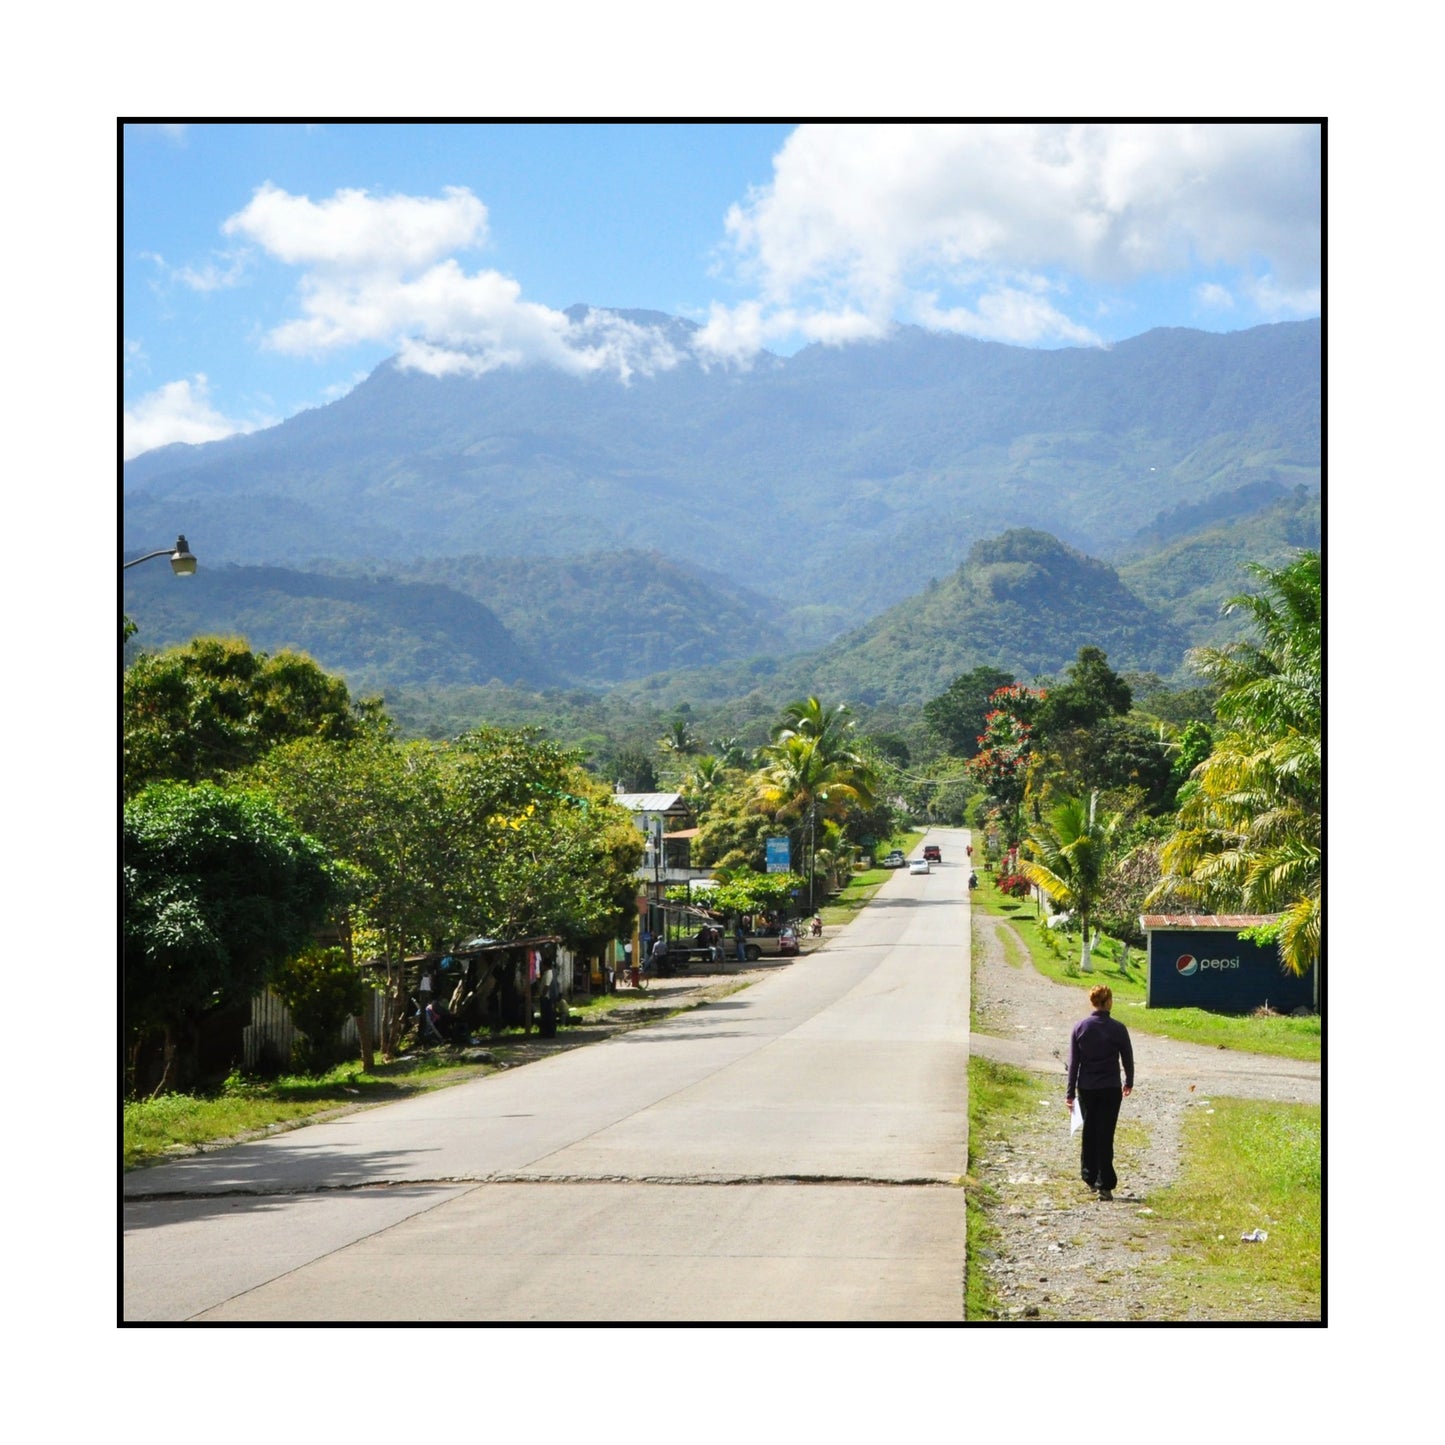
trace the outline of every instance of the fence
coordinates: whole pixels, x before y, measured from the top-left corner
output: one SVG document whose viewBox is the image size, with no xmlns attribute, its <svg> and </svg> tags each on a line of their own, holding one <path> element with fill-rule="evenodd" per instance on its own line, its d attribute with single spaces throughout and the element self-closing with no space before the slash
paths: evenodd
<svg viewBox="0 0 1445 1445">
<path fill-rule="evenodd" d="M 283 1002 L 268 987 L 252 999 L 250 1024 L 243 1029 L 243 1058 L 246 1069 L 256 1069 L 262 1059 L 263 1051 L 279 1059 L 284 1066 L 290 1062 L 296 1041 L 301 1035 Z M 585 969 L 578 968 L 572 952 L 564 948 L 557 948 L 554 963 L 558 973 L 558 983 L 565 997 L 571 997 L 579 981 L 590 983 Z M 383 993 L 374 989 L 367 989 L 373 1039 L 380 1040 L 385 1002 Z M 360 1040 L 355 1020 L 348 1019 L 341 1030 L 342 1043 L 359 1054 Z"/>
<path fill-rule="evenodd" d="M 263 1051 L 273 1052 L 284 1064 L 290 1061 L 296 1040 L 301 1036 L 285 1004 L 267 987 L 252 999 L 250 1024 L 243 1030 L 243 1058 L 247 1069 L 255 1069 L 261 1060 Z M 384 998 L 379 991 L 367 990 L 373 1039 L 380 1037 Z M 359 1054 L 360 1040 L 355 1020 L 348 1018 L 341 1031 L 341 1041 Z"/>
</svg>

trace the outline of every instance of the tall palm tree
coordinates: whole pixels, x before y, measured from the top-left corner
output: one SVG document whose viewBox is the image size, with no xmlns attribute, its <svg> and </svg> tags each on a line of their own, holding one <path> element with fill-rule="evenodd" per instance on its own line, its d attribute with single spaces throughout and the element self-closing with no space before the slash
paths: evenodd
<svg viewBox="0 0 1445 1445">
<path fill-rule="evenodd" d="M 1168 889 L 1209 909 L 1278 914 L 1276 934 L 1283 962 L 1295 974 L 1305 974 L 1319 957 L 1323 930 L 1321 887 L 1322 873 L 1322 577 L 1319 553 L 1310 551 L 1278 571 L 1252 567 L 1264 585 L 1261 593 L 1232 599 L 1229 608 L 1249 612 L 1259 639 L 1193 653 L 1195 668 L 1222 686 L 1215 710 L 1221 724 L 1211 754 L 1193 770 L 1197 786 L 1181 807 L 1174 832 L 1161 851 L 1162 879 L 1156 894 Z"/>
<path fill-rule="evenodd" d="M 1101 819 L 1096 816 L 1097 792 L 1087 799 L 1069 797 L 1055 806 L 1031 829 L 1027 847 L 1034 857 L 1020 862 L 1020 870 L 1052 899 L 1077 915 L 1082 931 L 1080 972 L 1091 973 L 1092 925 L 1103 891 L 1121 815 L 1116 813 Z"/>
<path fill-rule="evenodd" d="M 865 808 L 874 806 L 874 778 L 867 764 L 855 754 L 842 751 L 830 757 L 820 738 L 783 730 L 775 742 L 765 745 L 759 752 L 761 768 L 755 780 L 757 802 L 781 821 L 794 824 L 801 835 L 807 824 L 807 841 L 815 845 L 820 817 L 842 817 L 852 805 Z"/>
<path fill-rule="evenodd" d="M 775 743 L 790 736 L 816 739 L 826 756 L 848 751 L 848 735 L 856 725 L 845 702 L 828 707 L 815 695 L 786 704 L 780 721 L 772 728 L 772 738 Z"/>
</svg>

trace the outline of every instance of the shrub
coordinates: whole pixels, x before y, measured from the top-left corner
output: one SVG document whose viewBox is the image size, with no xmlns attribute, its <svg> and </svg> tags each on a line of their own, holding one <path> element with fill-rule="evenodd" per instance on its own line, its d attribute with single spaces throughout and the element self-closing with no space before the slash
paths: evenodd
<svg viewBox="0 0 1445 1445">
<path fill-rule="evenodd" d="M 1033 885 L 1027 877 L 1018 873 L 1009 873 L 996 878 L 996 886 L 999 891 L 1016 898 L 1027 898 L 1031 893 Z"/>
<path fill-rule="evenodd" d="M 287 961 L 277 972 L 271 985 L 288 1008 L 298 1029 L 306 1036 L 307 1044 L 299 1060 L 309 1072 L 323 1072 L 336 1062 L 338 1036 L 347 1019 L 361 1012 L 365 1002 L 365 984 L 359 971 L 347 961 L 344 950 L 338 947 L 312 948 Z"/>
</svg>

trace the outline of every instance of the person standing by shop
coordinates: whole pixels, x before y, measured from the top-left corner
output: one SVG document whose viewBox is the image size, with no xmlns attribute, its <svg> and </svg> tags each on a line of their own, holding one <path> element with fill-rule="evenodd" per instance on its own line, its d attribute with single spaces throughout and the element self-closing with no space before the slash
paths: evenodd
<svg viewBox="0 0 1445 1445">
<path fill-rule="evenodd" d="M 1123 1098 L 1131 1094 L 1135 1075 L 1132 1046 L 1127 1027 L 1111 1018 L 1112 989 L 1100 983 L 1089 991 L 1093 1013 L 1076 1025 L 1071 1035 L 1067 1095 L 1067 1103 L 1072 1111 L 1076 1094 L 1083 1118 L 1081 1174 L 1086 1186 L 1097 1191 L 1100 1199 L 1109 1202 L 1118 1183 L 1113 1160 L 1115 1130 Z"/>
</svg>

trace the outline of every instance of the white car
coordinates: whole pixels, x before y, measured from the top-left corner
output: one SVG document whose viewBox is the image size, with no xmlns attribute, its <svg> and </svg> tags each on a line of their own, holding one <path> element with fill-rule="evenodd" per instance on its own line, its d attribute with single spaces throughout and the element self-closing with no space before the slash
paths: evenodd
<svg viewBox="0 0 1445 1445">
<path fill-rule="evenodd" d="M 910 860 L 909 865 L 909 870 L 910 874 L 929 874 L 931 871 L 931 866 L 928 859 L 920 857 Z"/>
</svg>

